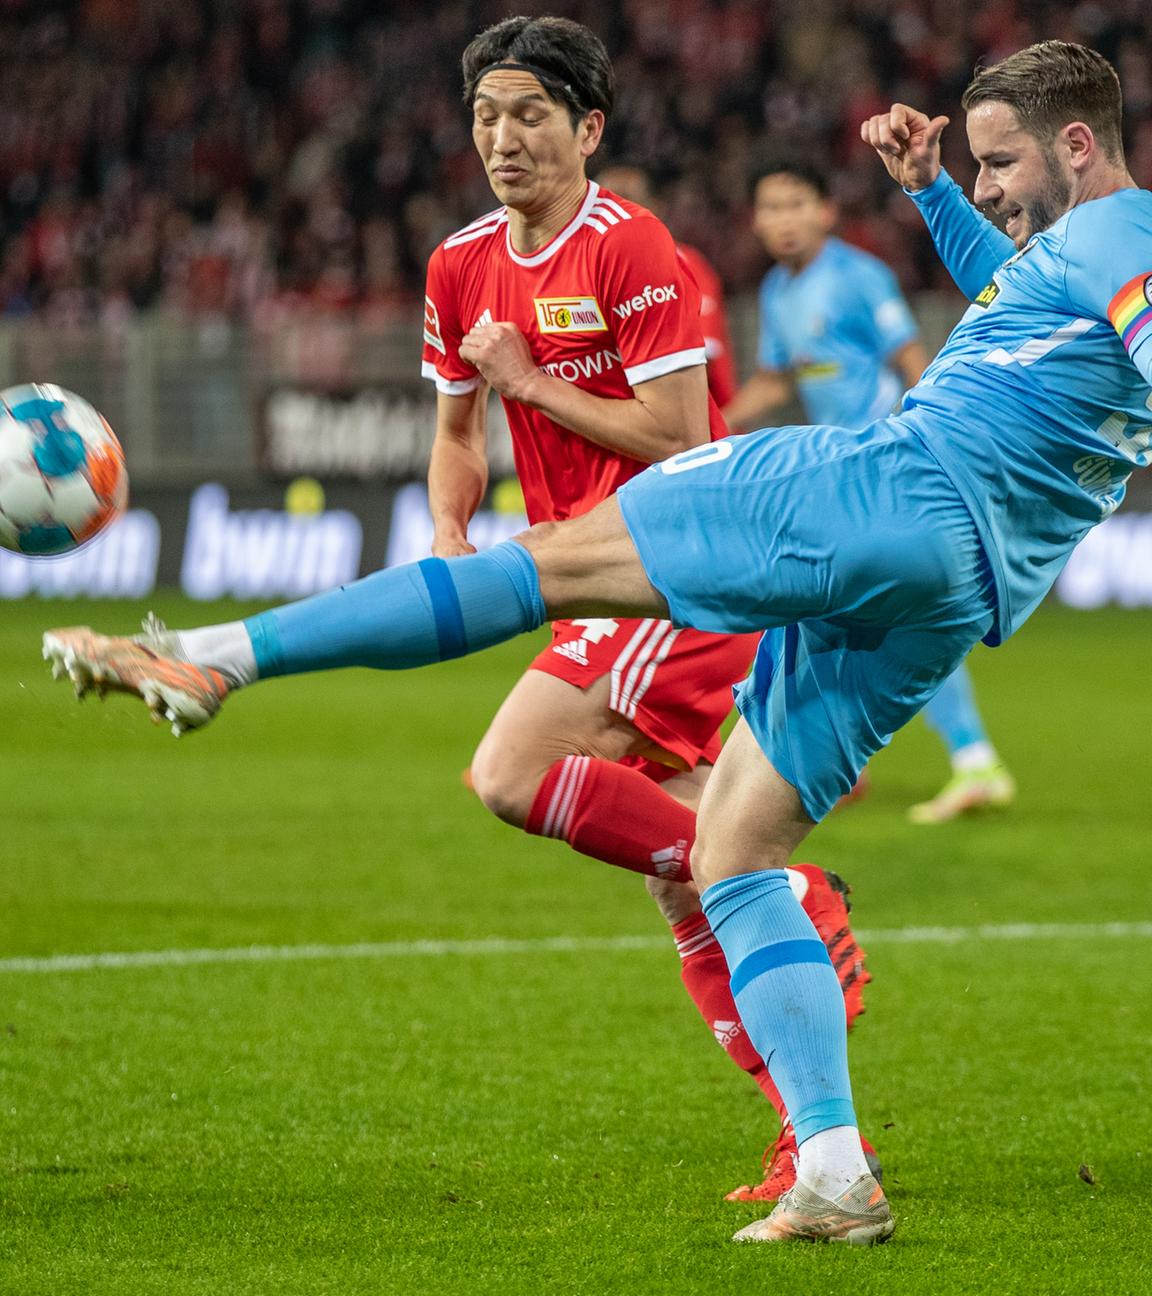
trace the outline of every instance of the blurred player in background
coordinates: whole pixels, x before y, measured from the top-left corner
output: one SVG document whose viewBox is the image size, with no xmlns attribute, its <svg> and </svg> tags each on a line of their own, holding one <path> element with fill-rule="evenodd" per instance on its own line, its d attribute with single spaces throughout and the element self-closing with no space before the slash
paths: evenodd
<svg viewBox="0 0 1152 1296">
<path fill-rule="evenodd" d="M 722 283 L 719 275 L 701 252 L 693 246 L 676 240 L 676 255 L 689 271 L 700 293 L 700 322 L 707 360 L 708 389 L 713 400 L 722 411 L 732 399 L 737 389 L 736 371 Z M 632 165 L 611 164 L 599 173 L 598 181 L 604 188 L 633 203 L 663 216 L 649 177 L 643 169 Z"/>
<path fill-rule="evenodd" d="M 647 465 L 728 432 L 707 385 L 718 380 L 703 340 L 698 283 L 664 226 L 647 210 L 585 177 L 614 97 L 611 67 L 598 39 L 572 23 L 516 18 L 485 32 L 464 52 L 463 67 L 476 144 L 495 194 L 504 204 L 443 241 L 428 268 L 423 372 L 437 384 L 437 428 L 428 477 L 437 558 L 473 553 L 467 527 L 486 490 L 485 415 L 489 385 L 503 397 L 529 521 L 559 520 L 584 513 Z M 790 1125 L 763 1060 L 751 1049 L 731 997 L 727 969 L 689 880 L 696 805 L 720 746 L 719 728 L 755 652 L 756 636 L 712 636 L 656 619 L 595 618 L 554 623 L 552 641 L 512 690 L 477 749 L 471 768 L 471 785 L 492 813 L 529 833 L 561 839 L 583 854 L 642 873 L 676 940 L 685 986 L 722 1048 L 758 1082 L 782 1118 L 783 1141 L 763 1184 L 736 1193 L 778 1196 L 794 1179 Z M 808 864 L 792 871 L 794 886 L 837 959 L 851 1019 L 861 1010 L 865 970 L 850 929 L 840 880 Z M 731 361 L 721 303 L 715 288 L 711 311 L 714 362 Z"/>
<path fill-rule="evenodd" d="M 825 173 L 805 160 L 787 160 L 762 167 L 754 187 L 754 227 L 768 253 L 776 262 L 761 284 L 758 369 L 723 410 L 734 430 L 762 426 L 765 416 L 798 396 L 810 423 L 859 428 L 892 411 L 904 391 L 917 383 L 929 360 L 893 272 L 877 258 L 831 235 L 838 216 Z M 953 776 L 933 799 L 910 807 L 909 818 L 920 825 L 946 822 L 967 811 L 1010 804 L 1016 785 L 986 734 L 966 667 L 962 664 L 924 708 L 924 717 L 948 747 Z"/>
</svg>

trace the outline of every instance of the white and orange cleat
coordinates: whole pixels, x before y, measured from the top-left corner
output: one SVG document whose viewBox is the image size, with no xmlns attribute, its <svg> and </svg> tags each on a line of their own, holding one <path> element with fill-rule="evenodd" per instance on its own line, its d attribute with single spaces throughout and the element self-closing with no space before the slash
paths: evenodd
<svg viewBox="0 0 1152 1296">
<path fill-rule="evenodd" d="M 151 615 L 145 620 L 142 634 L 132 637 L 109 637 L 83 626 L 50 630 L 43 635 L 43 657 L 52 664 L 53 678 L 70 677 L 79 699 L 91 691 L 102 697 L 108 691 L 125 692 L 142 698 L 156 723 L 170 723 L 174 736 L 205 726 L 216 714 L 231 688 L 227 679 L 218 671 L 197 666 L 176 657 L 171 637 L 158 619 Z"/>
<path fill-rule="evenodd" d="M 827 1199 L 799 1183 L 782 1196 L 770 1215 L 738 1231 L 732 1239 L 739 1242 L 830 1242 L 858 1246 L 866 1246 L 886 1241 L 893 1233 L 895 1224 L 883 1189 L 871 1174 L 862 1176 L 834 1199 Z"/>
</svg>

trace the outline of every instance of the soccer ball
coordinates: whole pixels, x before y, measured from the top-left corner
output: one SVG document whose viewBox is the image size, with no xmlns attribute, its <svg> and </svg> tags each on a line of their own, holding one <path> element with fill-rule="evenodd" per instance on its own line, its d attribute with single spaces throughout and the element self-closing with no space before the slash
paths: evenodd
<svg viewBox="0 0 1152 1296">
<path fill-rule="evenodd" d="M 30 384 L 0 390 L 0 546 L 28 555 L 62 554 L 89 540 L 125 511 L 128 481 L 122 448 L 107 422 L 85 399 L 52 384 Z"/>
</svg>

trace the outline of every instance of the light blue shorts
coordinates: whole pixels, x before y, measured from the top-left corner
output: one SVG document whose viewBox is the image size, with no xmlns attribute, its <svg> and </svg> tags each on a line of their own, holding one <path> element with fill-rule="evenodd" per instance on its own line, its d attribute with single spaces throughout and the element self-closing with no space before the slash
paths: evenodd
<svg viewBox="0 0 1152 1296">
<path fill-rule="evenodd" d="M 654 465 L 620 489 L 617 499 L 650 581 L 666 597 L 674 623 L 720 633 L 765 630 L 751 675 L 737 691 L 737 705 L 771 763 L 798 791 L 808 815 L 818 821 L 853 784 L 870 757 L 919 710 L 992 625 L 995 595 L 990 570 L 970 515 L 948 477 L 918 438 L 901 421 L 888 418 L 857 432 L 825 426 L 776 428 L 715 442 Z"/>
</svg>

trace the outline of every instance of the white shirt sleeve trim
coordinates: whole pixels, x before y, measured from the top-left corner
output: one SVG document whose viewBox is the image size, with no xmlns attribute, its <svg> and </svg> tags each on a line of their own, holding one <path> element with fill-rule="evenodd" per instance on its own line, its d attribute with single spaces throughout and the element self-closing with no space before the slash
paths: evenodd
<svg viewBox="0 0 1152 1296">
<path fill-rule="evenodd" d="M 421 376 L 434 382 L 438 391 L 448 396 L 459 396 L 466 395 L 478 389 L 483 379 L 478 375 L 474 378 L 456 381 L 445 379 L 439 374 L 434 365 L 427 361 L 422 361 L 421 368 Z"/>
<path fill-rule="evenodd" d="M 706 347 L 695 347 L 653 359 L 624 369 L 624 377 L 631 387 L 682 369 L 706 364 Z"/>
</svg>

